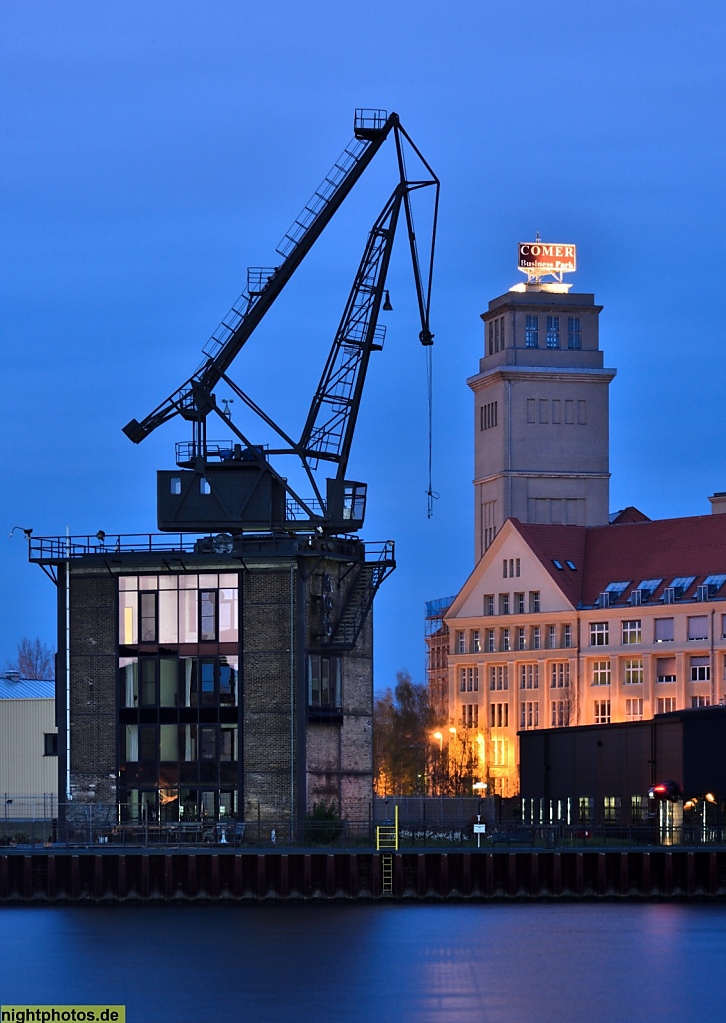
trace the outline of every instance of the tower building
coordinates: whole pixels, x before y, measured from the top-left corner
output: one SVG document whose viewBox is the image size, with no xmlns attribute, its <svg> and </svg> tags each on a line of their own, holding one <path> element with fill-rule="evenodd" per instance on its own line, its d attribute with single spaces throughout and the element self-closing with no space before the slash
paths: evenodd
<svg viewBox="0 0 726 1023">
<path fill-rule="evenodd" d="M 480 559 L 507 518 L 514 517 L 523 522 L 593 526 L 607 523 L 609 487 L 609 385 L 617 371 L 605 368 L 599 344 L 599 312 L 592 294 L 568 293 L 570 285 L 561 282 L 545 283 L 528 269 L 529 281 L 490 301 L 483 318 L 485 349 L 477 374 L 467 380 L 475 398 L 475 560 Z M 524 269 L 521 250 L 566 248 L 574 250 L 574 246 L 542 246 L 520 245 L 520 269 Z"/>
</svg>

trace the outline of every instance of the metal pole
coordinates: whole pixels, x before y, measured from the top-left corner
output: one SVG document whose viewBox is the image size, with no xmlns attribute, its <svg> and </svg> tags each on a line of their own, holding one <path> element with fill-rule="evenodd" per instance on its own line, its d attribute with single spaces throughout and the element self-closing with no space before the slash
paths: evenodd
<svg viewBox="0 0 726 1023">
<path fill-rule="evenodd" d="M 71 715 L 70 710 L 70 687 L 71 683 L 70 666 L 70 552 L 71 548 L 69 527 L 66 526 L 66 560 L 65 583 L 65 657 L 66 711 L 65 734 L 66 744 L 66 783 L 65 787 L 66 803 L 72 799 L 71 791 L 70 728 Z"/>
</svg>

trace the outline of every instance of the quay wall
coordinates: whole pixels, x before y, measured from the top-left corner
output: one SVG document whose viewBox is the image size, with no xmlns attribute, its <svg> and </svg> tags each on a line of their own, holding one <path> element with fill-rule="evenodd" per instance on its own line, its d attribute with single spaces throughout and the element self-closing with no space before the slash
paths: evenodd
<svg viewBox="0 0 726 1023">
<path fill-rule="evenodd" d="M 696 899 L 717 900 L 726 898 L 726 850 L 649 849 L 632 851 L 396 852 L 386 864 L 383 853 L 365 852 L 169 852 L 147 851 L 10 852 L 0 856 L 0 906 L 14 904 L 219 901 L 228 903 L 257 901 L 469 901 L 613 899 Z"/>
</svg>

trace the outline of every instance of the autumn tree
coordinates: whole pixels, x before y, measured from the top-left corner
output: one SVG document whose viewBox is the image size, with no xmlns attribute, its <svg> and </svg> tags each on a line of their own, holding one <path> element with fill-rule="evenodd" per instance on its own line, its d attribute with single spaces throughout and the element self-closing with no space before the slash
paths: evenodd
<svg viewBox="0 0 726 1023">
<path fill-rule="evenodd" d="M 434 725 L 434 713 L 429 703 L 427 686 L 414 683 L 407 672 L 399 672 L 394 690 L 389 689 L 375 701 L 373 722 L 374 784 L 377 795 L 405 795 L 422 794 L 427 791 L 430 762 L 431 731 Z"/>
<path fill-rule="evenodd" d="M 54 655 L 50 647 L 38 638 L 32 639 L 24 637 L 17 643 L 17 652 L 15 660 L 7 663 L 6 670 L 16 672 L 24 679 L 41 680 L 51 680 L 55 679 Z"/>
</svg>

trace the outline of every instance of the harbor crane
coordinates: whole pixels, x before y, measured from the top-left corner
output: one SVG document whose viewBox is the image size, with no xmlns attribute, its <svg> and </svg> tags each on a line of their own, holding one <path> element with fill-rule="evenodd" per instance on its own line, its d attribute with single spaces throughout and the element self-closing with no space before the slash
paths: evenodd
<svg viewBox="0 0 726 1023">
<path fill-rule="evenodd" d="M 433 344 L 429 315 L 439 189 L 438 179 L 401 124 L 397 114 L 375 109 L 359 109 L 355 111 L 354 136 L 276 249 L 282 261 L 275 267 L 248 267 L 246 288 L 203 349 L 205 358 L 193 375 L 140 422 L 132 418 L 123 431 L 136 444 L 177 415 L 191 423 L 192 441 L 176 444 L 177 469 L 157 472 L 158 528 L 163 531 L 216 532 L 232 537 L 246 532 L 311 532 L 331 536 L 354 533 L 364 525 L 367 484 L 347 478 L 349 458 L 371 353 L 382 349 L 386 329 L 378 321 L 381 308 L 390 308 L 386 280 L 397 226 L 404 221 L 409 243 L 420 324 L 419 340 L 424 347 Z M 229 375 L 231 365 L 390 135 L 395 143 L 398 180 L 369 233 L 347 302 L 304 424 L 297 440 L 273 420 Z M 227 386 L 237 400 L 280 439 L 276 447 L 261 445 L 232 421 L 228 399 L 218 403 L 214 391 L 221 383 Z M 425 188 L 433 189 L 432 216 L 425 269 L 421 270 L 412 209 L 412 193 Z M 301 496 L 278 467 L 281 456 L 295 456 L 314 494 L 311 498 Z M 208 419 L 215 415 L 233 437 L 222 441 L 208 440 Z M 406 156 L 416 167 L 416 176 L 409 176 Z"/>
</svg>

